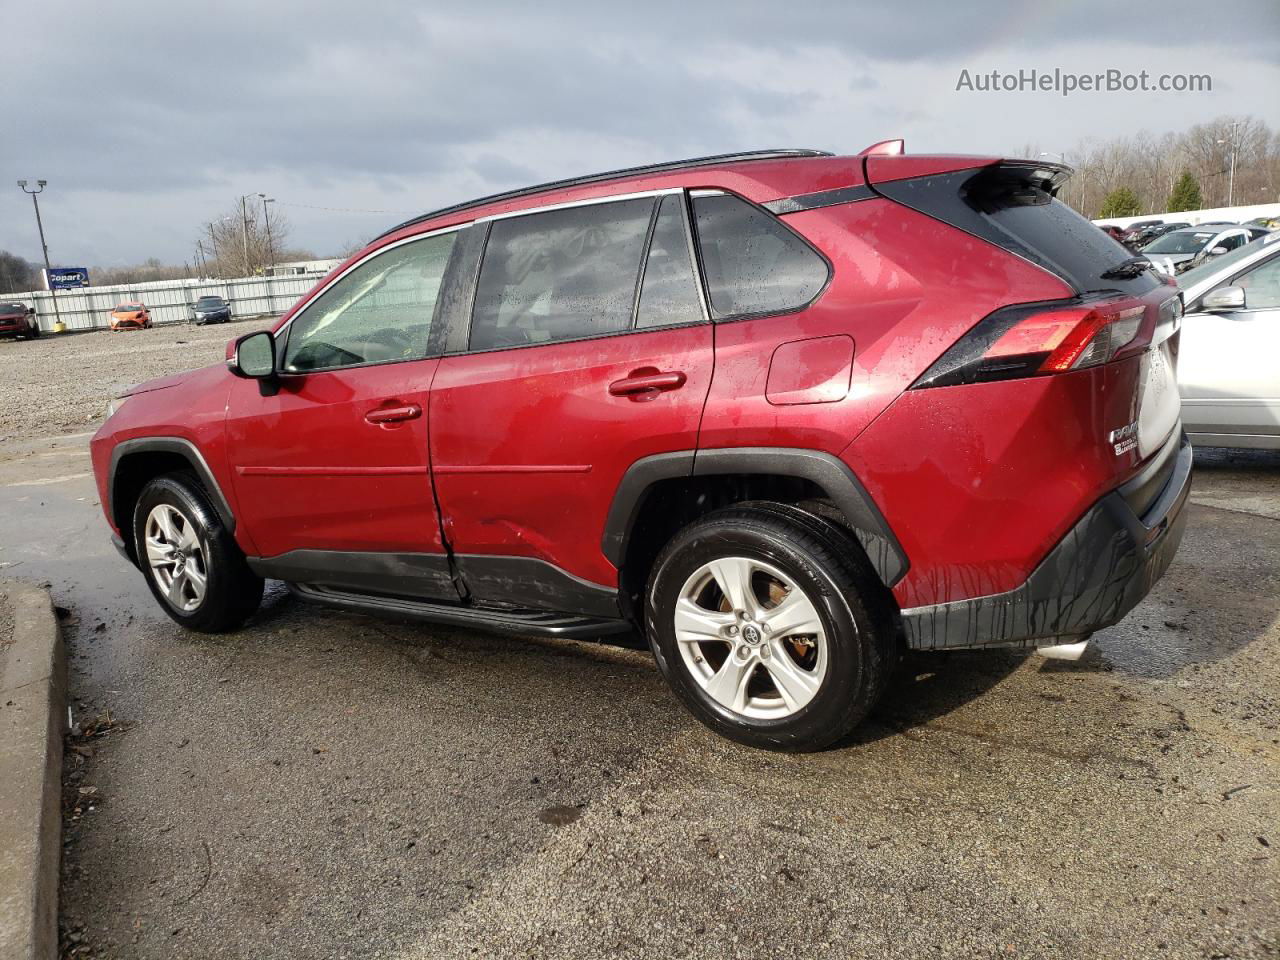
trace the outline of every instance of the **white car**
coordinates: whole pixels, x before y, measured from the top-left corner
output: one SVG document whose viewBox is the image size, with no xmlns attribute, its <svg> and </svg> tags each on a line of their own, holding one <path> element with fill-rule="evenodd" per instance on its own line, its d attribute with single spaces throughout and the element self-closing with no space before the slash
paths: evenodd
<svg viewBox="0 0 1280 960">
<path fill-rule="evenodd" d="M 1182 399 L 1182 419 L 1193 444 L 1280 450 L 1280 232 L 1274 232 L 1196 267 L 1178 277 L 1184 308 L 1177 377 Z"/>
</svg>

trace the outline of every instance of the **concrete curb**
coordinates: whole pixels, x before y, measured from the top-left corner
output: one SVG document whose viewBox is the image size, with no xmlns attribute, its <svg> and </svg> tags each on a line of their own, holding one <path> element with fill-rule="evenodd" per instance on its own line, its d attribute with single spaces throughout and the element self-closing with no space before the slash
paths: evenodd
<svg viewBox="0 0 1280 960">
<path fill-rule="evenodd" d="M 57 955 L 57 900 L 61 846 L 61 768 L 66 717 L 66 652 L 47 591 L 12 581 L 0 581 L 0 592 L 6 595 L 15 617 L 12 643 L 0 653 L 0 944 L 0 957 L 22 960 L 49 960 Z"/>
</svg>

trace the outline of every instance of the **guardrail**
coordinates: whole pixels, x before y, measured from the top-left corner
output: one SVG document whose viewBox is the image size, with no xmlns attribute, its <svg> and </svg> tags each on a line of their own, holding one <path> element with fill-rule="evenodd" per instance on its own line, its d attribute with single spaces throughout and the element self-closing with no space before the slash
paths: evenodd
<svg viewBox="0 0 1280 960">
<path fill-rule="evenodd" d="M 58 314 L 68 331 L 107 329 L 112 308 L 124 301 L 141 301 L 150 309 L 153 322 L 159 324 L 187 322 L 192 319 L 191 305 L 201 296 L 221 296 L 231 304 L 233 319 L 283 313 L 312 288 L 325 274 L 318 272 L 291 276 L 222 279 L 187 279 L 92 287 L 57 291 Z M 53 331 L 55 317 L 51 293 L 46 291 L 31 292 L 0 296 L 0 300 L 8 302 L 20 301 L 35 308 L 41 331 Z"/>
</svg>

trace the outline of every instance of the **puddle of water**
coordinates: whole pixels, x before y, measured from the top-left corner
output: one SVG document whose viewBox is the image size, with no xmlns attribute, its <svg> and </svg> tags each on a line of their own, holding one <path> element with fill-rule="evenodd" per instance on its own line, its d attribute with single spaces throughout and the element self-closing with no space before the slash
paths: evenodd
<svg viewBox="0 0 1280 960">
<path fill-rule="evenodd" d="M 564 826 L 572 823 L 581 817 L 583 811 L 577 807 L 561 805 L 554 805 L 541 810 L 538 815 L 538 821 L 554 826 Z"/>
</svg>

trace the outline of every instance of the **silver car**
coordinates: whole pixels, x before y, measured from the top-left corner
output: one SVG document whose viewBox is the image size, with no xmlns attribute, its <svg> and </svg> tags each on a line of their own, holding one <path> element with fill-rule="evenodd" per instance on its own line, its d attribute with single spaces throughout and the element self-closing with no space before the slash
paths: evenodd
<svg viewBox="0 0 1280 960">
<path fill-rule="evenodd" d="M 1253 229 L 1239 225 L 1206 224 L 1169 231 L 1142 248 L 1141 254 L 1153 263 L 1158 271 L 1170 275 L 1174 275 L 1193 265 L 1192 261 L 1222 255 L 1240 247 L 1266 232 L 1260 228 Z"/>
<path fill-rule="evenodd" d="M 1211 446 L 1280 449 L 1280 232 L 1274 232 L 1186 271 L 1177 279 L 1185 307 L 1178 361 L 1178 375 L 1184 425 L 1193 443 Z"/>
</svg>

